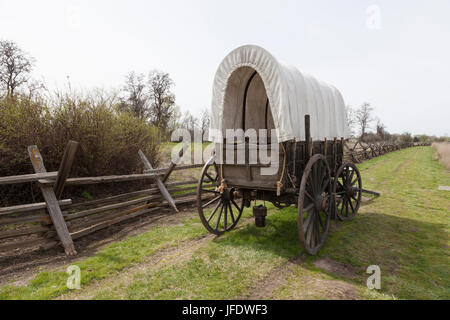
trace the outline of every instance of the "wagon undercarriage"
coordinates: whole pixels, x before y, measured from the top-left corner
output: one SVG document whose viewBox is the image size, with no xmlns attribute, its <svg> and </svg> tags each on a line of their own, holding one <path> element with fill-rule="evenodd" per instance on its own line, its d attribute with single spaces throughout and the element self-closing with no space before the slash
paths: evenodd
<svg viewBox="0 0 450 320">
<path fill-rule="evenodd" d="M 242 214 L 244 207 L 250 207 L 251 203 L 257 200 L 270 202 L 279 209 L 292 205 L 296 205 L 298 213 L 298 228 L 300 240 L 308 253 L 315 254 L 323 245 L 327 235 L 330 219 L 337 218 L 343 221 L 350 220 L 356 215 L 361 201 L 362 183 L 359 171 L 353 163 L 343 163 L 343 139 L 335 139 L 329 143 L 327 140 L 314 142 L 310 139 L 303 142 L 284 142 L 281 149 L 279 163 L 283 164 L 276 174 L 265 179 L 257 176 L 256 183 L 251 171 L 262 167 L 248 164 L 248 147 L 245 153 L 245 164 L 217 164 L 215 155 L 208 161 L 202 171 L 199 181 L 197 192 L 198 210 L 202 222 L 210 232 L 219 235 L 231 230 L 236 226 Z M 264 226 L 265 215 L 264 209 L 257 205 L 254 209 L 254 215 L 258 226 Z M 305 116 L 305 123 L 306 136 L 309 137 L 309 117 Z M 222 148 L 231 144 L 224 141 Z M 205 194 L 212 194 L 205 201 Z"/>
</svg>

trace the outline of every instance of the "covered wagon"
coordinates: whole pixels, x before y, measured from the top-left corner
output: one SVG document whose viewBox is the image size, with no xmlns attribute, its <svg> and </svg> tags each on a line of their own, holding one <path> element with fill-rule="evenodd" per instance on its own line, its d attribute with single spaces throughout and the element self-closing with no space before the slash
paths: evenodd
<svg viewBox="0 0 450 320">
<path fill-rule="evenodd" d="M 272 202 L 276 207 L 280 208 L 294 204 L 298 209 L 298 227 L 300 239 L 308 253 L 315 254 L 323 245 L 328 231 L 330 219 L 336 217 L 344 221 L 354 217 L 359 208 L 362 189 L 360 173 L 353 163 L 343 163 L 344 142 L 349 135 L 343 98 L 336 88 L 279 61 L 263 48 L 251 44 L 235 49 L 224 58 L 215 75 L 212 95 L 210 140 L 216 144 L 216 154 L 204 165 L 197 188 L 197 201 L 198 211 L 203 224 L 210 232 L 219 235 L 234 228 L 237 224 L 244 208 L 250 206 L 252 201 L 261 200 Z M 264 226 L 266 210 L 264 206 L 255 206 L 253 210 L 257 225 Z M 271 163 L 267 163 L 267 156 L 271 159 Z"/>
</svg>

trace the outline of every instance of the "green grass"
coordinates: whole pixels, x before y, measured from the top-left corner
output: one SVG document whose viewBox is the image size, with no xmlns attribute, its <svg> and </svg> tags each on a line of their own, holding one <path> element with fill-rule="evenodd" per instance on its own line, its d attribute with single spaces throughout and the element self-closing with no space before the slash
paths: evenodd
<svg viewBox="0 0 450 320">
<path fill-rule="evenodd" d="M 331 298 L 336 286 L 343 286 L 352 291 L 355 297 L 366 299 L 450 299 L 449 248 L 449 226 L 450 192 L 438 191 L 438 185 L 450 185 L 450 174 L 432 158 L 433 150 L 428 147 L 419 147 L 394 152 L 359 165 L 363 178 L 364 188 L 381 192 L 382 196 L 362 207 L 354 220 L 347 222 L 333 222 L 325 245 L 316 257 L 306 256 L 298 240 L 296 207 L 291 207 L 278 211 L 271 206 L 266 228 L 257 228 L 251 223 L 220 237 L 206 241 L 187 258 L 153 268 L 136 269 L 126 282 L 97 282 L 97 286 L 92 285 L 97 280 L 112 279 L 128 270 L 130 266 L 138 265 L 160 249 L 175 246 L 178 242 L 201 237 L 206 234 L 198 218 L 187 219 L 182 226 L 158 227 L 138 236 L 114 244 L 102 250 L 94 256 L 75 263 L 82 269 L 82 289 L 73 293 L 73 297 L 83 298 L 87 289 L 96 299 L 228 299 L 251 296 L 252 288 L 284 265 L 300 255 L 303 263 L 292 266 L 284 281 L 273 290 L 271 298 L 280 299 L 310 298 L 315 299 Z M 65 287 L 67 273 L 51 271 L 41 273 L 26 286 L 5 286 L 0 288 L 0 299 L 46 299 L 56 297 L 68 291 Z M 315 266 L 314 262 L 326 256 L 350 267 L 354 274 L 351 278 L 331 273 Z M 366 268 L 373 263 L 381 267 L 381 290 L 375 291 L 366 289 Z M 252 210 L 246 209 L 244 216 L 248 217 Z"/>
<path fill-rule="evenodd" d="M 177 153 L 180 151 L 184 144 L 185 143 L 171 142 L 166 142 L 161 144 L 161 151 L 164 159 L 171 159 L 172 150 Z M 203 150 L 211 144 L 211 142 L 206 142 L 202 143 L 196 142 L 191 142 L 189 147 L 186 153 L 191 152 L 191 153 L 196 149 L 201 147 L 201 150 Z"/>
<path fill-rule="evenodd" d="M 436 161 L 432 160 L 432 149 L 427 147 L 407 149 L 378 158 L 360 165 L 363 177 L 371 177 L 363 182 L 365 188 L 381 191 L 382 196 L 367 206 L 362 207 L 358 218 L 349 223 L 344 223 L 339 231 L 330 234 L 327 246 L 321 251 L 320 256 L 328 255 L 332 258 L 356 267 L 361 275 L 365 275 L 365 269 L 368 265 L 375 264 L 380 266 L 382 271 L 382 292 L 403 299 L 441 299 L 450 297 L 449 249 L 449 227 L 450 193 L 438 190 L 438 185 L 450 185 L 450 175 Z"/>
</svg>

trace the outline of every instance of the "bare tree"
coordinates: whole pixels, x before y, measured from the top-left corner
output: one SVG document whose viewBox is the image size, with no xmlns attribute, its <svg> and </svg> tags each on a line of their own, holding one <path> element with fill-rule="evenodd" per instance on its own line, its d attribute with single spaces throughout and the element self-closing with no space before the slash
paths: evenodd
<svg viewBox="0 0 450 320">
<path fill-rule="evenodd" d="M 158 127 L 164 134 L 167 132 L 169 122 L 174 113 L 175 97 L 171 90 L 174 83 L 173 82 L 168 73 L 164 73 L 159 71 L 151 71 L 148 80 L 150 104 L 150 119 L 151 123 Z"/>
<path fill-rule="evenodd" d="M 170 135 L 171 135 L 173 131 L 183 126 L 182 125 L 181 120 L 182 122 L 182 114 L 179 106 L 175 105 L 173 109 L 173 113 L 168 123 L 168 128 L 167 128 L 169 136 Z"/>
<path fill-rule="evenodd" d="M 360 139 L 363 140 L 367 130 L 370 126 L 370 125 L 374 120 L 372 113 L 374 109 L 369 103 L 365 102 L 357 109 L 355 116 L 355 120 L 358 127 L 360 131 Z"/>
<path fill-rule="evenodd" d="M 30 100 L 40 92 L 47 89 L 45 84 L 43 81 L 32 79 L 28 79 L 30 80 L 26 83 L 26 87 L 25 92 Z"/>
<path fill-rule="evenodd" d="M 198 127 L 198 119 L 194 116 L 188 111 L 185 111 L 182 121 L 182 127 L 189 131 L 191 135 L 191 137 L 194 137 L 194 134 Z"/>
<path fill-rule="evenodd" d="M 355 124 L 355 111 L 350 105 L 346 105 L 345 107 L 346 115 L 346 123 L 352 135 L 353 135 L 354 131 L 353 129 Z"/>
<path fill-rule="evenodd" d="M 0 40 L 0 85 L 6 92 L 7 96 L 13 96 L 17 88 L 26 83 L 30 77 L 34 62 L 34 58 L 29 56 L 20 48 L 14 42 L 5 40 Z"/>
<path fill-rule="evenodd" d="M 132 113 L 136 116 L 141 119 L 147 119 L 149 116 L 150 107 L 149 109 L 149 95 L 146 89 L 145 75 L 141 73 L 137 74 L 133 71 L 126 75 L 126 79 L 125 84 L 122 90 L 127 94 L 119 109 L 128 111 Z"/>
<path fill-rule="evenodd" d="M 204 137 L 208 132 L 211 120 L 211 116 L 209 111 L 206 107 L 202 112 L 202 113 L 200 121 L 200 128 L 201 132 L 202 142 L 203 144 L 204 138 Z"/>
<path fill-rule="evenodd" d="M 378 136 L 381 141 L 385 141 L 390 139 L 390 133 L 386 130 L 386 126 L 382 123 L 381 123 L 380 119 L 377 119 L 376 131 L 376 135 Z"/>
</svg>

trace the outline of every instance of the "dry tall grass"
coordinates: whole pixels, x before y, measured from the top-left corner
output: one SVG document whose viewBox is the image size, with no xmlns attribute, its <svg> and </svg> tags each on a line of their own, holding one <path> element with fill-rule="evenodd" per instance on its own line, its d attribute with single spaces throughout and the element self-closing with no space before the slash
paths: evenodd
<svg viewBox="0 0 450 320">
<path fill-rule="evenodd" d="M 449 169 L 450 169 L 450 143 L 448 142 L 435 142 L 431 145 L 435 150 L 435 158 L 439 160 L 439 163 Z"/>
</svg>

